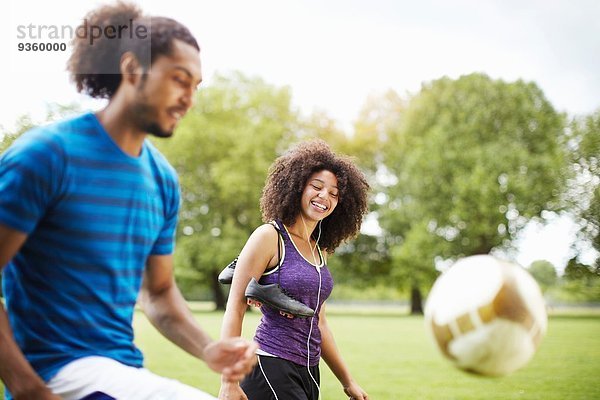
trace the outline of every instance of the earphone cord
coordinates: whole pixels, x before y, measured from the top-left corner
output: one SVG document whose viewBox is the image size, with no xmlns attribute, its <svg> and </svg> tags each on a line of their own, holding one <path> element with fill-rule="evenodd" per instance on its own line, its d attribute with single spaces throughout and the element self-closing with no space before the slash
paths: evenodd
<svg viewBox="0 0 600 400">
<path fill-rule="evenodd" d="M 317 301 L 314 314 L 311 318 L 309 332 L 307 342 L 307 370 L 309 375 L 316 386 L 318 391 L 318 396 L 317 400 L 321 398 L 320 387 L 315 378 L 312 374 L 310 370 L 310 341 L 312 333 L 314 319 L 318 311 L 319 306 L 320 302 L 320 295 L 322 282 L 322 278 L 320 269 L 316 259 L 315 252 L 317 248 L 321 233 L 321 221 L 319 221 L 319 232 L 316 241 L 314 249 L 310 246 L 310 236 L 308 236 L 308 231 L 302 215 L 301 215 L 305 230 L 309 243 L 309 247 L 311 250 L 311 255 L 312 255 L 314 264 L 319 276 L 319 286 L 317 296 Z"/>
<path fill-rule="evenodd" d="M 315 252 L 317 249 L 318 243 L 320 239 L 321 233 L 321 219 L 318 223 L 319 228 L 319 232 L 316 240 L 314 248 L 311 246 L 310 241 L 311 236 L 308 235 L 308 230 L 306 224 L 302 215 L 300 215 L 304 226 L 305 232 L 311 253 L 316 268 L 318 268 L 319 264 L 316 259 Z"/>
<path fill-rule="evenodd" d="M 277 273 L 277 277 L 278 281 L 277 282 L 279 287 L 281 287 L 281 279 L 280 281 L 281 273 L 281 237 L 278 223 L 275 220 L 277 235 L 278 243 L 277 241 L 278 260 L 277 269 L 278 267 Z"/>
<path fill-rule="evenodd" d="M 277 395 L 273 387 L 267 377 L 265 373 L 261 362 L 260 355 L 258 355 L 257 358 L 258 364 L 263 375 L 265 379 L 275 398 L 275 400 L 279 400 Z"/>
<path fill-rule="evenodd" d="M 310 243 L 310 236 L 308 236 L 308 231 L 304 219 L 301 214 L 301 216 L 307 236 L 309 245 L 315 266 L 319 276 L 319 284 L 317 296 L 317 306 L 315 307 L 315 311 L 311 319 L 307 342 L 307 372 L 316 386 L 318 391 L 318 395 L 317 400 L 321 399 L 320 387 L 310 370 L 310 341 L 312 333 L 314 319 L 320 304 L 320 295 L 322 283 L 322 278 L 319 266 L 321 264 L 317 262 L 315 252 L 317 249 L 321 234 L 321 221 L 319 221 L 319 231 L 314 248 L 313 249 Z M 278 400 L 278 397 L 273 387 L 268 379 L 264 370 L 259 355 L 258 358 L 258 362 L 261 372 L 276 400 Z M 278 249 L 279 263 L 281 263 L 280 242 L 279 229 L 278 231 Z M 279 265 L 278 276 L 278 283 L 280 286 L 281 265 Z"/>
</svg>

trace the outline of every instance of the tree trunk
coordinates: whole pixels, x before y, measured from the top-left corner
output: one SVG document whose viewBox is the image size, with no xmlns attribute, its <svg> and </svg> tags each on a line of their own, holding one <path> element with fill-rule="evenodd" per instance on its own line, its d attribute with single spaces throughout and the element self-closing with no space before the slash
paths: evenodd
<svg viewBox="0 0 600 400">
<path fill-rule="evenodd" d="M 218 280 L 219 271 L 213 270 L 212 269 L 211 273 L 211 278 L 213 293 L 214 301 L 215 299 L 216 310 L 225 310 L 226 303 L 226 299 L 221 286 L 222 285 Z"/>
<path fill-rule="evenodd" d="M 411 289 L 411 315 L 423 315 L 422 298 L 420 290 L 417 286 L 413 286 Z"/>
</svg>

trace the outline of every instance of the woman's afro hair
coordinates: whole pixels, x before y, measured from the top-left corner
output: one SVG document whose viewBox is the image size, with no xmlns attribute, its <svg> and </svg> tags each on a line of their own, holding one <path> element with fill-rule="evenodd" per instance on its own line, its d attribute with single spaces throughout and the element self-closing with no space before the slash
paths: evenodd
<svg viewBox="0 0 600 400">
<path fill-rule="evenodd" d="M 335 154 L 330 148 L 326 142 L 317 139 L 301 143 L 280 157 L 271 165 L 261 199 L 262 219 L 266 222 L 277 219 L 289 226 L 294 224 L 300 212 L 302 193 L 310 177 L 313 173 L 325 170 L 332 172 L 337 177 L 339 193 L 337 205 L 333 212 L 321 222 L 321 233 L 319 243 L 324 250 L 331 253 L 345 240 L 355 237 L 358 233 L 364 216 L 368 210 L 368 196 L 369 186 L 364 175 L 348 157 Z"/>
</svg>

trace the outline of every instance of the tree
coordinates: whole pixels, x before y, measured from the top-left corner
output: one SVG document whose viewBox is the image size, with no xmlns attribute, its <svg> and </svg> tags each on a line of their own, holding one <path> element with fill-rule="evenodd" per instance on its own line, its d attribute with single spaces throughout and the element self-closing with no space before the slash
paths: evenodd
<svg viewBox="0 0 600 400">
<path fill-rule="evenodd" d="M 529 267 L 529 271 L 544 292 L 555 285 L 556 285 L 557 281 L 557 276 L 556 269 L 554 265 L 548 261 L 544 260 L 535 260 Z"/>
<path fill-rule="evenodd" d="M 575 259 L 571 259 L 566 266 L 563 278 L 563 290 L 570 294 L 571 298 L 577 301 L 583 301 L 600 302 L 600 271 L 592 267 L 578 263 Z"/>
<path fill-rule="evenodd" d="M 600 109 L 594 113 L 584 117 L 574 118 L 571 123 L 569 147 L 571 151 L 571 161 L 574 175 L 569 192 L 571 198 L 573 214 L 579 223 L 580 228 L 579 235 L 581 239 L 580 243 L 591 243 L 594 249 L 600 254 Z M 596 260 L 595 268 L 600 272 L 600 256 Z"/>
<path fill-rule="evenodd" d="M 391 128 L 397 125 L 402 114 L 406 106 L 404 100 L 398 96 L 398 94 L 392 90 L 391 89 L 379 96 L 373 96 L 369 97 L 360 111 L 357 119 L 354 124 L 354 133 L 352 136 L 347 150 L 349 154 L 355 154 L 359 155 L 360 163 L 361 167 L 370 175 L 371 180 L 376 184 L 376 174 L 383 166 L 383 153 L 384 147 L 387 143 L 387 136 Z"/>
<path fill-rule="evenodd" d="M 335 255 L 328 259 L 328 265 L 335 279 L 336 283 L 349 284 L 355 288 L 362 289 L 379 284 L 385 284 L 389 279 L 391 268 L 390 257 L 387 244 L 384 237 L 360 234 L 357 238 L 339 247 L 336 251 Z"/>
<path fill-rule="evenodd" d="M 1 154 L 12 145 L 12 144 L 20 135 L 34 126 L 30 116 L 26 115 L 23 115 L 18 118 L 16 123 L 16 127 L 14 131 L 7 131 L 3 129 L 0 133 L 0 154 Z"/>
<path fill-rule="evenodd" d="M 62 105 L 58 104 L 50 104 L 47 106 L 45 118 L 40 122 L 35 122 L 30 115 L 24 114 L 18 117 L 16 121 L 14 130 L 7 130 L 0 125 L 0 155 L 20 136 L 25 132 L 38 125 L 45 124 L 62 119 L 80 112 L 81 108 L 75 104 Z"/>
<path fill-rule="evenodd" d="M 423 85 L 421 91 L 410 99 L 397 124 L 388 128 L 387 141 L 384 147 L 384 164 L 394 178 L 385 189 L 386 200 L 380 210 L 380 225 L 397 245 L 397 266 L 405 276 L 420 275 L 410 282 L 413 291 L 419 291 L 431 284 L 435 275 L 435 261 L 477 254 L 486 254 L 496 247 L 507 246 L 527 221 L 540 216 L 542 211 L 561 209 L 566 176 L 565 169 L 564 116 L 556 112 L 536 84 L 519 81 L 510 83 L 492 79 L 482 74 L 472 74 L 455 79 L 443 78 Z"/>
<path fill-rule="evenodd" d="M 405 283 L 410 290 L 410 310 L 411 314 L 423 314 L 422 296 L 421 289 L 430 286 L 437 276 L 437 272 L 434 267 L 438 255 L 439 247 L 436 247 L 436 237 L 431 235 L 426 221 L 417 222 L 411 225 L 411 228 L 404 237 L 401 245 L 397 246 L 392 249 L 392 262 L 397 268 L 394 269 L 392 275 L 397 281 Z"/>
<path fill-rule="evenodd" d="M 380 190 L 377 180 L 377 174 L 382 165 L 382 149 L 386 132 L 385 128 L 394 122 L 403 103 L 394 91 L 389 91 L 380 96 L 368 98 L 354 125 L 354 133 L 350 135 L 342 131 L 333 120 L 323 113 L 315 113 L 308 120 L 303 122 L 303 137 L 317 137 L 323 139 L 337 152 L 351 156 L 365 174 L 371 187 L 371 194 L 369 203 L 370 217 L 377 217 L 378 203 L 375 201 Z M 390 245 L 386 237 L 369 234 L 362 234 L 335 250 L 337 254 L 329 259 L 329 265 L 337 283 L 348 284 L 356 288 L 364 288 L 375 285 L 392 286 L 390 279 L 391 263 Z"/>
<path fill-rule="evenodd" d="M 211 85 L 200 90 L 197 95 L 196 104 L 181 122 L 180 127 L 169 141 L 155 140 L 156 144 L 178 171 L 182 190 L 182 200 L 176 252 L 176 273 L 183 287 L 209 287 L 219 308 L 225 308 L 225 299 L 221 286 L 217 280 L 217 275 L 239 252 L 250 234 L 261 222 L 259 201 L 269 165 L 294 141 L 297 124 L 297 116 L 291 105 L 291 93 L 287 87 L 279 88 L 269 85 L 257 78 L 249 78 L 239 74 L 228 76 L 218 76 Z"/>
</svg>

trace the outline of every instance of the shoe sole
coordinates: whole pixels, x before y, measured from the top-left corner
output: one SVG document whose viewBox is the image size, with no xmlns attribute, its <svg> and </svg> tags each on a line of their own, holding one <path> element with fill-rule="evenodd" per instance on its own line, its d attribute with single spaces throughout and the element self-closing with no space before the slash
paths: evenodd
<svg viewBox="0 0 600 400">
<path fill-rule="evenodd" d="M 284 316 L 290 319 L 297 317 L 300 318 L 306 318 L 311 317 L 315 314 L 295 314 L 288 310 L 281 309 L 280 307 L 272 303 L 265 301 L 264 302 L 257 298 L 252 296 L 247 296 L 247 304 L 257 308 L 261 308 L 264 304 L 279 311 L 280 315 Z"/>
</svg>

